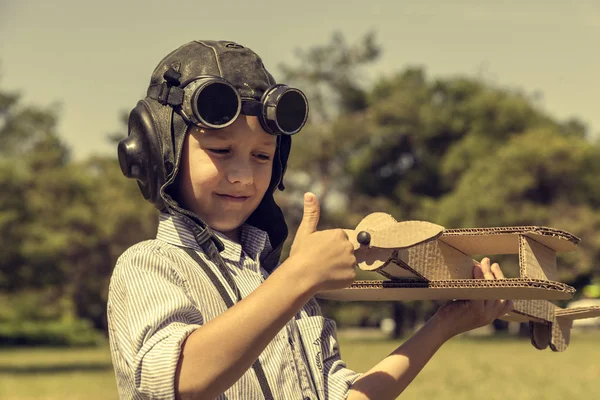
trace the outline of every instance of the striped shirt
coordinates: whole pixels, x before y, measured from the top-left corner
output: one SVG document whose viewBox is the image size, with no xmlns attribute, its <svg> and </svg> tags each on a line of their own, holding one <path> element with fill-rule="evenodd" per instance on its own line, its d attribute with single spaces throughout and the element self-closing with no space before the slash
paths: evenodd
<svg viewBox="0 0 600 400">
<path fill-rule="evenodd" d="M 110 283 L 107 309 L 111 352 L 120 399 L 174 399 L 175 373 L 183 341 L 196 329 L 226 311 L 226 304 L 208 276 L 182 247 L 192 248 L 222 282 L 232 299 L 237 298 L 215 263 L 207 258 L 191 232 L 180 219 L 161 212 L 156 239 L 138 243 L 124 252 L 117 262 Z M 340 357 L 335 322 L 323 317 L 316 299 L 311 299 L 278 333 L 259 357 L 269 385 L 275 399 L 345 399 L 351 384 L 360 375 L 348 369 Z M 268 274 L 260 265 L 260 259 L 270 251 L 271 247 L 266 233 L 249 225 L 243 225 L 240 245 L 217 233 L 226 248 L 221 255 L 242 297 L 246 297 L 266 279 Z M 262 399 L 263 395 L 255 371 L 251 368 L 218 399 Z"/>
</svg>

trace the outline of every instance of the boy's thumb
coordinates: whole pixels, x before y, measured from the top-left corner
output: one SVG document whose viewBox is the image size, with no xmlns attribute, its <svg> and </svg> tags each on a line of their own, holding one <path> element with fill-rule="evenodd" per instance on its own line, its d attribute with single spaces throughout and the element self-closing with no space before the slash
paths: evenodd
<svg viewBox="0 0 600 400">
<path fill-rule="evenodd" d="M 320 216 L 320 206 L 317 197 L 312 193 L 309 192 L 304 194 L 304 205 L 303 218 L 299 226 L 298 231 L 296 236 L 300 235 L 305 236 L 315 232 L 316 231 Z"/>
</svg>

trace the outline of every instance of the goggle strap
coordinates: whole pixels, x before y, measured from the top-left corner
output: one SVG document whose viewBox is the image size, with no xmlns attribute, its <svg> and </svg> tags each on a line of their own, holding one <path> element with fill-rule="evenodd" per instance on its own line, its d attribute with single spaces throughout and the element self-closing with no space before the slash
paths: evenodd
<svg viewBox="0 0 600 400">
<path fill-rule="evenodd" d="M 184 93 L 183 89 L 176 87 L 169 86 L 167 83 L 163 82 L 164 83 L 151 85 L 148 89 L 147 96 L 158 101 L 161 105 L 169 105 L 173 107 L 178 107 L 183 103 L 184 97 Z"/>
<path fill-rule="evenodd" d="M 259 116 L 261 115 L 263 106 L 261 102 L 254 100 L 248 100 L 244 99 L 243 101 L 242 99 L 241 113 L 245 115 L 254 116 Z"/>
</svg>

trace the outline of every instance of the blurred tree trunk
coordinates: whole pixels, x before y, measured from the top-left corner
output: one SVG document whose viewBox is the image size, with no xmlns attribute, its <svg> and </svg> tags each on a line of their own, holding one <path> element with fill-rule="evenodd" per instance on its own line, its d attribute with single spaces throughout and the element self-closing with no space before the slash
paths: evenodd
<svg viewBox="0 0 600 400">
<path fill-rule="evenodd" d="M 394 330 L 392 333 L 392 339 L 398 339 L 402 338 L 405 334 L 406 329 L 405 328 L 406 317 L 405 319 L 406 311 L 406 305 L 402 302 L 395 302 L 393 305 L 393 318 L 395 323 Z"/>
<path fill-rule="evenodd" d="M 493 325 L 494 330 L 496 333 L 501 332 L 508 332 L 509 322 L 503 320 L 497 319 L 495 320 L 494 320 L 492 325 Z"/>
</svg>

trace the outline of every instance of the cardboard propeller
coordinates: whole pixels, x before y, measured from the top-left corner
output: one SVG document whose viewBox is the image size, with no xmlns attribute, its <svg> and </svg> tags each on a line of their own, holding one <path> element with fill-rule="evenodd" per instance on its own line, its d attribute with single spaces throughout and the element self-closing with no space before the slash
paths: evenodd
<svg viewBox="0 0 600 400">
<path fill-rule="evenodd" d="M 354 230 L 345 230 L 354 246 L 359 269 L 380 273 L 387 280 L 358 280 L 345 289 L 322 292 L 318 294 L 319 298 L 347 301 L 447 300 L 462 299 L 516 299 L 514 310 L 502 319 L 530 322 L 532 342 L 536 348 L 545 348 L 549 346 L 556 352 L 567 348 L 573 319 L 600 316 L 600 307 L 591 307 L 563 310 L 548 301 L 570 299 L 576 291 L 570 286 L 557 281 L 556 253 L 574 251 L 581 240 L 567 232 L 546 227 L 528 226 L 493 228 L 445 229 L 438 225 L 422 221 L 397 221 L 390 215 L 383 213 L 373 213 L 363 219 Z M 474 255 L 495 255 L 500 254 L 516 254 L 519 258 L 520 277 L 494 280 L 473 279 Z"/>
</svg>

